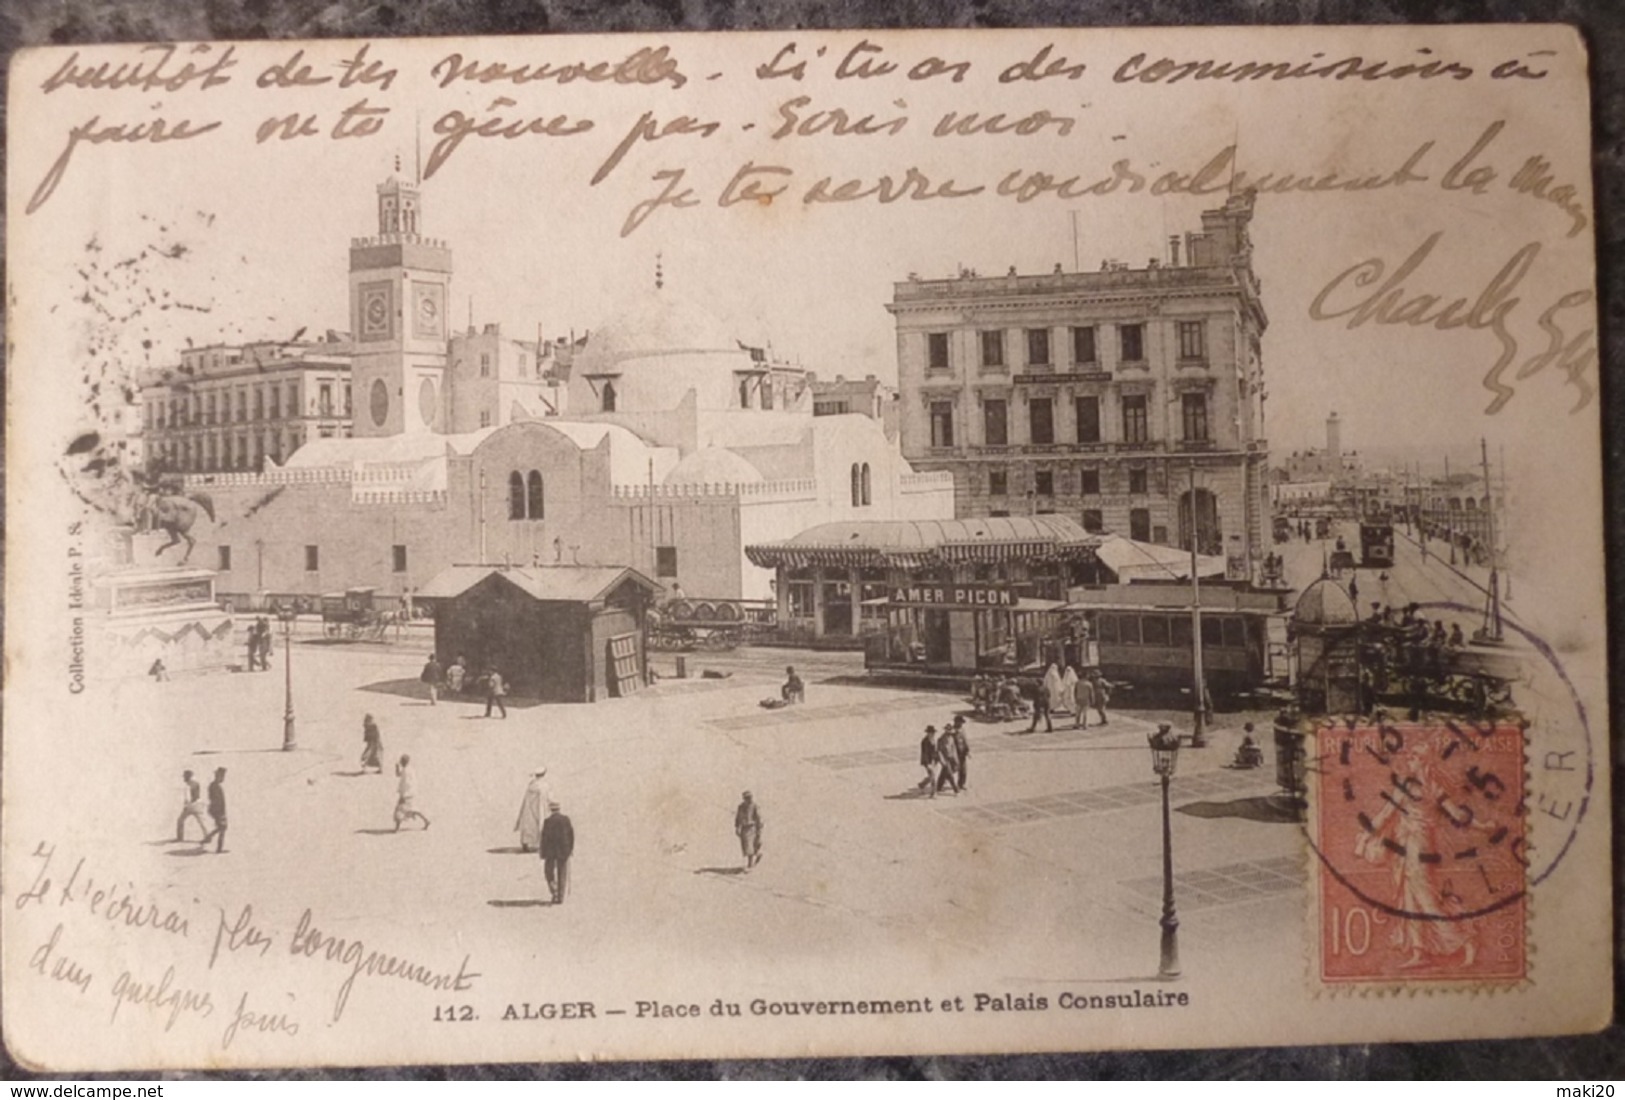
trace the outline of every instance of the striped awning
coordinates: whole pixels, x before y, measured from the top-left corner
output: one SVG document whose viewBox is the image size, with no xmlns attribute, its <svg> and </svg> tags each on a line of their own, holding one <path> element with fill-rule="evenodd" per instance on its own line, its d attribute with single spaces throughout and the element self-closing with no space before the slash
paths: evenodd
<svg viewBox="0 0 1625 1100">
<path fill-rule="evenodd" d="M 890 568 L 913 571 L 967 564 L 1093 562 L 1103 537 L 1088 532 L 1074 520 L 1057 514 L 1026 517 L 996 517 L 948 520 L 853 521 L 817 525 L 787 540 L 746 546 L 747 559 L 763 568 Z"/>
</svg>

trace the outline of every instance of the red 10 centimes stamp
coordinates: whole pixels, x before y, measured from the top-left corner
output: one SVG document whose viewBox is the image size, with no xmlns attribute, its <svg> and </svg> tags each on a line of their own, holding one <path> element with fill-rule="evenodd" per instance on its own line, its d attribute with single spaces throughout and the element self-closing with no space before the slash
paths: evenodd
<svg viewBox="0 0 1625 1100">
<path fill-rule="evenodd" d="M 1517 718 L 1475 722 L 1436 717 L 1394 724 L 1378 718 L 1328 723 L 1315 729 L 1315 847 L 1318 858 L 1319 978 L 1331 986 L 1517 983 L 1527 976 L 1528 812 L 1525 796 L 1525 725 Z"/>
</svg>

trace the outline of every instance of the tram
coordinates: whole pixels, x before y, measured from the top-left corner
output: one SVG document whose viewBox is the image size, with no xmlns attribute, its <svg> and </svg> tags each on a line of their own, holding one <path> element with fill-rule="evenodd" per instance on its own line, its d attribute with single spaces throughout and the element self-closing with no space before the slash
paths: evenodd
<svg viewBox="0 0 1625 1100">
<path fill-rule="evenodd" d="M 1361 566 L 1370 569 L 1390 569 L 1394 563 L 1394 531 L 1393 524 L 1389 522 L 1362 522 L 1360 526 Z"/>
<path fill-rule="evenodd" d="M 1003 606 L 925 607 L 896 603 L 888 609 L 887 628 L 869 637 L 865 663 L 870 674 L 964 681 L 979 675 L 1005 675 L 1027 680 L 1041 675 L 1049 664 L 1099 670 L 1108 680 L 1128 689 L 1152 691 L 1190 688 L 1195 670 L 1190 589 L 1185 584 L 1138 582 L 1072 587 L 1063 601 L 1013 595 Z M 1261 590 L 1215 582 L 1201 586 L 1204 680 L 1217 697 L 1254 692 L 1282 678 L 1284 667 L 1275 659 L 1271 624 L 1285 614 L 1289 590 Z"/>
</svg>

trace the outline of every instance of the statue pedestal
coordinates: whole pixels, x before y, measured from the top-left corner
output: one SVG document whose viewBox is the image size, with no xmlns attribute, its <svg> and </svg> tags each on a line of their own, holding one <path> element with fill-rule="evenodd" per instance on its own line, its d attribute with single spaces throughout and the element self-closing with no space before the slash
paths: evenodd
<svg viewBox="0 0 1625 1100">
<path fill-rule="evenodd" d="M 94 578 L 92 600 L 99 626 L 100 648 L 94 667 L 113 677 L 146 676 L 155 660 L 162 660 L 169 673 L 226 667 L 235 653 L 233 616 L 221 608 L 215 596 L 215 571 L 199 568 L 132 567 L 106 573 Z"/>
</svg>

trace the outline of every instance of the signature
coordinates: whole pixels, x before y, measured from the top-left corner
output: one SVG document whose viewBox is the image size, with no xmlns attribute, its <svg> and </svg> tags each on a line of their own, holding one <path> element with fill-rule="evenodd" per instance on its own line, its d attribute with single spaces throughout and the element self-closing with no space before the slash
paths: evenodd
<svg viewBox="0 0 1625 1100">
<path fill-rule="evenodd" d="M 1426 262 L 1444 235 L 1442 230 L 1430 235 L 1390 272 L 1388 263 L 1376 257 L 1363 260 L 1338 273 L 1319 291 L 1308 308 L 1315 321 L 1346 320 L 1345 328 L 1352 330 L 1367 324 L 1430 327 L 1442 332 L 1464 329 L 1490 332 L 1500 344 L 1500 353 L 1485 375 L 1483 385 L 1494 395 L 1485 411 L 1495 415 L 1516 395 L 1510 381 L 1522 381 L 1552 366 L 1578 393 L 1571 414 L 1588 406 L 1596 395 L 1591 376 L 1600 364 L 1595 328 L 1587 328 L 1570 337 L 1559 320 L 1559 314 L 1590 304 L 1595 296 L 1591 290 L 1575 290 L 1560 296 L 1543 310 L 1536 322 L 1547 338 L 1545 347 L 1512 370 L 1521 349 L 1509 322 L 1523 302 L 1515 293 L 1542 250 L 1540 242 L 1531 242 L 1516 250 L 1473 298 L 1445 293 L 1412 292 L 1407 285 Z"/>
</svg>

